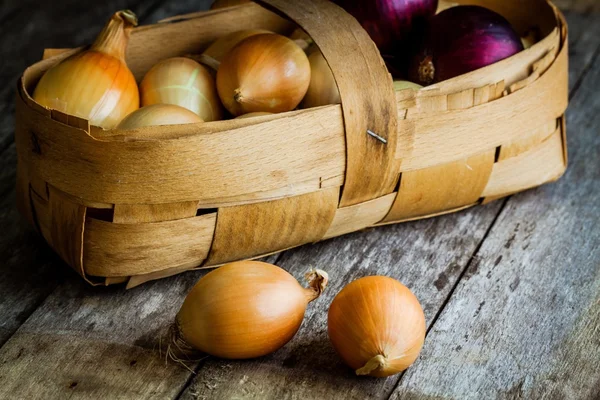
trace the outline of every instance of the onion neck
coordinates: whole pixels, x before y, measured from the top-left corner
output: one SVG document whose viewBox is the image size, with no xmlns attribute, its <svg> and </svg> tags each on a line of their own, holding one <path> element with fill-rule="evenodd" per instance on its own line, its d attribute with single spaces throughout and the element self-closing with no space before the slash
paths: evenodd
<svg viewBox="0 0 600 400">
<path fill-rule="evenodd" d="M 321 295 L 328 283 L 329 278 L 328 274 L 324 271 L 319 269 L 313 269 L 305 274 L 305 277 L 309 283 L 309 287 L 305 289 L 308 302 L 310 302 L 316 299 Z"/>
<path fill-rule="evenodd" d="M 421 62 L 418 69 L 419 81 L 427 85 L 432 84 L 435 78 L 435 66 L 433 62 L 433 58 L 431 56 L 427 56 Z"/>
<path fill-rule="evenodd" d="M 136 26 L 138 22 L 135 14 L 129 10 L 122 10 L 115 13 L 108 22 L 100 33 L 91 47 L 91 50 L 97 51 L 114 57 L 124 61 L 125 53 L 128 43 L 131 29 Z"/>
<path fill-rule="evenodd" d="M 364 366 L 356 370 L 356 375 L 368 375 L 374 371 L 384 368 L 387 364 L 388 361 L 386 357 L 380 354 L 379 354 L 369 360 Z"/>
<path fill-rule="evenodd" d="M 243 103 L 245 99 L 245 98 L 242 93 L 240 88 L 234 90 L 234 101 L 238 103 Z"/>
</svg>

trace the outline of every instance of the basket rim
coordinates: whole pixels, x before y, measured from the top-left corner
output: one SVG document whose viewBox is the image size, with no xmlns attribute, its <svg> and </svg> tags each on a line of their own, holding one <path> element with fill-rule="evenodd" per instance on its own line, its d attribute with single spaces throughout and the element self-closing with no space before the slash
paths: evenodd
<svg viewBox="0 0 600 400">
<path fill-rule="evenodd" d="M 557 49 L 556 55 L 566 43 L 568 27 L 563 13 L 550 0 L 546 0 L 546 5 L 553 11 L 555 18 L 555 28 L 530 48 L 498 62 L 451 79 L 418 89 L 411 89 L 395 90 L 396 98 L 401 99 L 407 95 L 411 97 L 425 97 L 452 94 L 471 87 L 465 87 L 460 84 L 468 82 L 474 78 L 486 75 L 491 71 L 504 69 L 507 65 L 520 59 L 527 50 L 532 52 L 551 47 L 553 34 L 558 33 L 560 49 Z M 147 127 L 129 130 L 112 130 L 89 124 L 86 119 L 80 117 L 82 127 L 87 124 L 88 129 L 83 129 L 87 135 L 98 141 L 127 140 L 149 140 L 139 137 L 141 133 L 152 129 L 169 132 L 175 127 L 188 126 L 196 132 L 184 136 L 209 134 L 215 132 L 241 128 L 275 120 L 291 117 L 300 112 L 308 112 L 328 107 L 342 107 L 342 104 L 335 104 L 257 117 L 246 119 L 238 119 L 175 125 L 163 125 L 156 127 Z M 29 74 L 38 69 L 43 72 L 67 58 L 85 50 L 90 46 L 83 46 L 78 48 L 68 49 L 57 49 L 60 53 L 39 61 L 27 67 L 18 79 L 17 86 L 17 93 L 27 106 L 49 118 L 55 110 L 40 104 L 35 101 L 27 88 L 26 82 Z M 135 27 L 132 31 L 132 37 L 137 34 L 156 29 L 164 25 L 179 24 L 191 20 L 226 13 L 234 9 L 242 9 L 252 7 L 263 7 L 252 2 L 222 9 L 202 11 L 183 15 L 170 17 L 153 24 Z M 160 140 L 178 140 L 180 136 L 162 137 Z M 38 80 L 33 80 L 30 85 L 36 84 Z"/>
</svg>

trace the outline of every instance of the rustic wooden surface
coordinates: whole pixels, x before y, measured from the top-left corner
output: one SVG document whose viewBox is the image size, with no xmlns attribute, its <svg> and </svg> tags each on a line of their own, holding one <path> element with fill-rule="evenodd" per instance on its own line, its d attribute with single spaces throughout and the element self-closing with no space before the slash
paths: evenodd
<svg viewBox="0 0 600 400">
<path fill-rule="evenodd" d="M 208 1 L 123 0 L 95 1 L 91 4 L 68 0 L 59 3 L 25 0 L 0 4 L 0 27 L 3 56 L 0 77 L 6 84 L 0 90 L 0 289 L 0 399 L 150 399 L 227 399 L 231 398 L 274 399 L 429 399 L 497 398 L 600 399 L 600 229 L 595 225 L 600 217 L 600 135 L 600 95 L 600 14 L 593 14 L 597 0 L 561 1 L 562 5 L 575 9 L 566 13 L 571 29 L 570 91 L 572 104 L 568 114 L 570 168 L 559 182 L 474 209 L 434 219 L 374 229 L 285 252 L 269 258 L 299 278 L 312 265 L 330 271 L 331 283 L 323 298 L 310 305 L 301 331 L 286 347 L 270 356 L 251 361 L 233 362 L 209 359 L 190 366 L 195 372 L 165 362 L 158 352 L 159 339 L 171 321 L 188 290 L 205 272 L 193 272 L 147 284 L 125 292 L 121 287 L 91 288 L 62 263 L 37 234 L 27 227 L 14 208 L 15 150 L 13 142 L 14 82 L 24 66 L 40 58 L 43 47 L 71 47 L 89 42 L 115 8 L 131 7 L 146 22 L 207 7 Z M 387 379 L 358 379 L 343 365 L 330 346 L 326 333 L 326 310 L 334 295 L 350 280 L 375 273 L 397 277 L 414 291 L 423 304 L 429 330 L 421 357 L 405 374 Z"/>
</svg>

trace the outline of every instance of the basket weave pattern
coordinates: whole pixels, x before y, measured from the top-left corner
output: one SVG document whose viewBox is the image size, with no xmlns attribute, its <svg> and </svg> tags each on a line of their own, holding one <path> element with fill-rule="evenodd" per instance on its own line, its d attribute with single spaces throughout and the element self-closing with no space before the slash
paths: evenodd
<svg viewBox="0 0 600 400">
<path fill-rule="evenodd" d="M 223 121 L 208 124 L 145 128 L 132 132 L 104 131 L 85 120 L 41 107 L 28 95 L 46 69 L 77 51 L 47 51 L 48 58 L 26 70 L 18 85 L 16 137 L 18 156 L 17 188 L 19 209 L 69 265 L 92 284 L 128 283 L 129 287 L 194 268 L 216 266 L 234 260 L 253 258 L 374 226 L 440 215 L 484 203 L 560 178 L 567 165 L 564 113 L 568 102 L 568 58 L 566 22 L 558 10 L 544 0 L 532 1 L 531 9 L 525 11 L 518 0 L 481 0 L 477 2 L 503 14 L 522 32 L 534 21 L 545 37 L 535 46 L 504 61 L 475 72 L 420 90 L 394 92 L 392 80 L 374 44 L 356 21 L 338 7 L 325 0 L 288 1 L 266 0 L 259 1 L 277 14 L 255 4 L 189 15 L 133 31 L 127 62 L 138 79 L 158 60 L 198 51 L 223 34 L 241 29 L 262 28 L 288 34 L 293 20 L 312 36 L 331 68 L 339 88 L 342 104 L 250 119 Z"/>
</svg>

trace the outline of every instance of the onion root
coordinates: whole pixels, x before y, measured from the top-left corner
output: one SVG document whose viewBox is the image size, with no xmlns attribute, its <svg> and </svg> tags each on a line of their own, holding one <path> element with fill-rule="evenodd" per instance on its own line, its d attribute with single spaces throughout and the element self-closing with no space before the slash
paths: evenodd
<svg viewBox="0 0 600 400">
<path fill-rule="evenodd" d="M 170 326 L 166 336 L 166 349 L 164 349 L 166 363 L 170 360 L 183 366 L 191 372 L 195 374 L 195 370 L 191 369 L 188 363 L 196 363 L 208 357 L 206 354 L 196 349 L 186 342 L 182 334 L 179 323 L 177 320 Z M 162 339 L 159 346 L 159 350 L 162 355 L 163 347 Z"/>
</svg>

